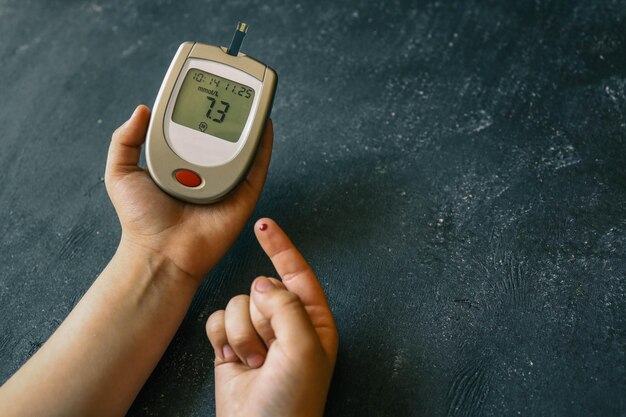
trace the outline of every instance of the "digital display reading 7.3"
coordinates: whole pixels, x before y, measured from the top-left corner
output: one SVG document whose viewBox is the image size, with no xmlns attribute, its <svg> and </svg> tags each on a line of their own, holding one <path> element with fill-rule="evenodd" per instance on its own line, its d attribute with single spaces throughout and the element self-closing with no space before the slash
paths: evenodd
<svg viewBox="0 0 626 417">
<path fill-rule="evenodd" d="M 193 68 L 187 73 L 180 89 L 173 112 L 172 121 L 198 131 L 212 135 L 233 143 L 238 141 L 245 125 L 251 108 L 255 93 L 253 89 L 242 84 Z"/>
</svg>

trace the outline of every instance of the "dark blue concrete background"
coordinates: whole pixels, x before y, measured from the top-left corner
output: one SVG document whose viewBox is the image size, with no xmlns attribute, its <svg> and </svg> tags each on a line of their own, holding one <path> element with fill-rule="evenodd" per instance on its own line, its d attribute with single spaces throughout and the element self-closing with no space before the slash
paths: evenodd
<svg viewBox="0 0 626 417">
<path fill-rule="evenodd" d="M 140 102 L 151 105 L 176 47 L 186 39 L 226 45 L 238 19 L 251 24 L 243 50 L 276 68 L 280 84 L 274 106 L 275 148 L 267 185 L 254 217 L 272 216 L 285 228 L 319 274 L 341 329 L 340 355 L 327 407 L 327 416 L 625 416 L 626 407 L 626 1 L 354 1 L 116 1 L 104 2 L 0 0 L 0 289 L 0 381 L 4 381 L 46 340 L 97 276 L 114 251 L 121 231 L 101 181 L 110 134 Z M 214 413 L 212 354 L 203 329 L 207 316 L 246 289 L 257 274 L 274 274 L 247 227 L 229 254 L 203 284 L 175 340 L 129 412 L 130 416 L 208 416 Z"/>
</svg>

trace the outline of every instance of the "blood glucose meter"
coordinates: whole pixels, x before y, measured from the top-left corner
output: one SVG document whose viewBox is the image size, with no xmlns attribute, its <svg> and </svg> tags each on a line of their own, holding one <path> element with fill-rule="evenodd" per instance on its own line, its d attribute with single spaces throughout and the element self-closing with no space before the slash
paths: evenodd
<svg viewBox="0 0 626 417">
<path fill-rule="evenodd" d="M 181 44 L 165 76 L 154 104 L 147 134 L 146 157 L 149 172 L 152 178 L 163 191 L 183 201 L 200 204 L 208 204 L 221 200 L 244 179 L 254 158 L 271 109 L 277 81 L 276 71 L 264 64 L 238 51 L 248 27 L 245 23 L 239 23 L 229 49 L 190 41 Z"/>
</svg>

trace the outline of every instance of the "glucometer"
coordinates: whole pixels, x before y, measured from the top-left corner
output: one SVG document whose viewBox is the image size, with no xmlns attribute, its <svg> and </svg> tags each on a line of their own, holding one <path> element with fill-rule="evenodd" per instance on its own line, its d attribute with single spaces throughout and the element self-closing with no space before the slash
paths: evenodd
<svg viewBox="0 0 626 417">
<path fill-rule="evenodd" d="M 147 133 L 146 156 L 149 173 L 157 185 L 165 192 L 183 201 L 200 204 L 208 204 L 218 201 L 228 195 L 245 177 L 254 158 L 271 109 L 277 81 L 276 72 L 265 64 L 239 52 L 240 47 L 247 30 L 246 23 L 239 23 L 229 48 L 193 42 L 186 42 L 181 44 L 169 67 L 154 104 Z"/>
</svg>

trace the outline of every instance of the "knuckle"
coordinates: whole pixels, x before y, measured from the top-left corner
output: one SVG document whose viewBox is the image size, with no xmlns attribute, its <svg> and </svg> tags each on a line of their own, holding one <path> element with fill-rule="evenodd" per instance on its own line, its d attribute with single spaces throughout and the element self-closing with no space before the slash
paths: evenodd
<svg viewBox="0 0 626 417">
<path fill-rule="evenodd" d="M 297 294 L 287 291 L 282 291 L 277 301 L 276 306 L 276 313 L 282 315 L 291 315 L 304 313 L 305 315 L 304 307 L 300 299 Z"/>
<path fill-rule="evenodd" d="M 240 306 L 243 305 L 248 305 L 250 297 L 249 296 L 244 294 L 241 294 L 231 298 L 227 306 L 227 309 Z"/>
<path fill-rule="evenodd" d="M 228 337 L 228 341 L 231 346 L 236 350 L 243 350 L 249 345 L 250 341 L 249 335 L 245 333 L 241 332 L 234 333 L 229 333 Z"/>
<path fill-rule="evenodd" d="M 280 293 L 280 303 L 282 308 L 289 309 L 298 309 L 302 308 L 302 304 L 300 299 L 298 295 L 289 291 L 285 291 Z"/>
<path fill-rule="evenodd" d="M 206 323 L 206 328 L 207 334 L 212 334 L 210 335 L 216 334 L 224 330 L 224 311 L 220 310 L 213 313 L 208 319 Z"/>
<path fill-rule="evenodd" d="M 274 334 L 270 321 L 264 318 L 259 319 L 255 320 L 253 324 L 256 330 L 261 336 L 266 338 Z"/>
<path fill-rule="evenodd" d="M 284 289 L 286 288 L 282 282 L 282 281 L 279 280 L 275 278 L 268 278 L 276 287 Z"/>
<path fill-rule="evenodd" d="M 270 321 L 260 313 L 253 312 L 253 314 L 251 314 L 251 320 L 255 327 L 265 327 L 270 325 Z"/>
</svg>

